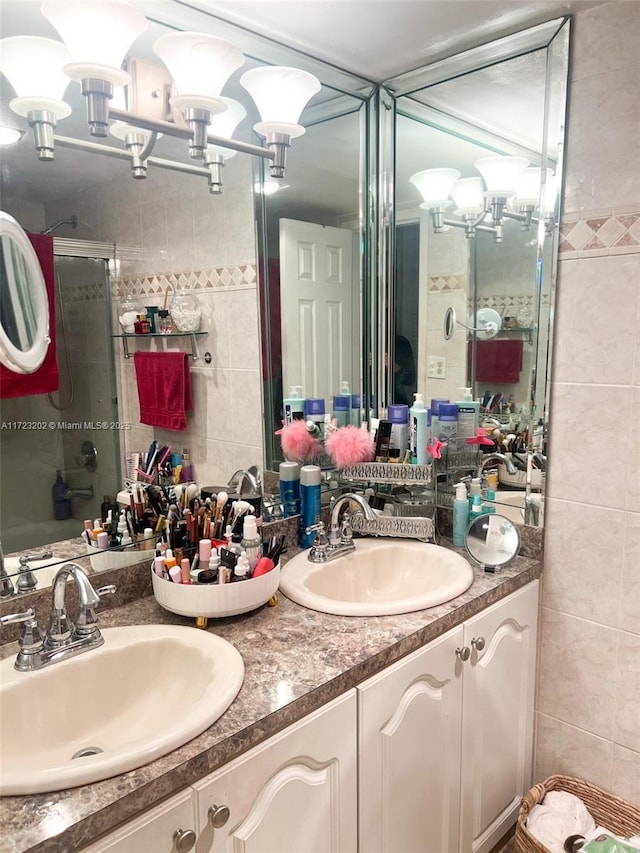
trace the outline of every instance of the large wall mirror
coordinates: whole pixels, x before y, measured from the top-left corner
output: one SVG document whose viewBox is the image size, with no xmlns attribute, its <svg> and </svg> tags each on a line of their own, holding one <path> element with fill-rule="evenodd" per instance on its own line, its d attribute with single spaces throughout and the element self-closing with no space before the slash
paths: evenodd
<svg viewBox="0 0 640 853">
<path fill-rule="evenodd" d="M 391 81 L 389 87 L 395 97 L 395 144 L 393 154 L 395 202 L 394 257 L 388 277 L 391 286 L 389 339 L 396 355 L 394 374 L 387 377 L 393 402 L 406 402 L 418 390 L 429 406 L 430 399 L 461 400 L 464 388 L 471 387 L 473 397 L 486 405 L 485 419 L 509 434 L 520 433 L 526 437 L 517 449 L 543 451 L 541 434 L 548 428 L 547 381 L 551 352 L 568 62 L 568 21 L 559 19 Z M 489 211 L 487 164 L 519 170 L 520 178 L 510 187 L 495 190 L 506 197 L 504 208 Z M 505 501 L 518 504 L 518 494 L 527 488 L 526 458 L 514 459 L 525 469 L 512 476 L 500 468 Z M 543 489 L 545 460 L 538 454 L 528 475 L 528 486 L 539 494 Z M 541 524 L 541 512 L 530 512 L 526 521 Z M 537 498 L 529 503 L 536 509 L 542 504 Z"/>
</svg>

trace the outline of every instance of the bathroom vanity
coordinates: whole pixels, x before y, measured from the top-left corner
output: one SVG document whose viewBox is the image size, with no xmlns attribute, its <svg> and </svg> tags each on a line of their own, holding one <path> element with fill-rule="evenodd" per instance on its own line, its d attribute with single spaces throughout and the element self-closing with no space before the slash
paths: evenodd
<svg viewBox="0 0 640 853">
<path fill-rule="evenodd" d="M 281 595 L 277 606 L 210 623 L 209 630 L 230 641 L 243 654 L 246 679 L 234 703 L 212 727 L 179 749 L 139 769 L 99 783 L 56 793 L 4 798 L 0 801 L 0 850 L 14 853 L 80 850 L 88 853 L 191 850 L 207 853 L 241 845 L 245 850 L 374 851 L 425 849 L 449 851 L 488 851 L 514 822 L 520 798 L 530 785 L 532 744 L 533 692 L 540 560 L 520 556 L 496 575 L 474 570 L 474 580 L 467 592 L 445 604 L 419 612 L 383 617 L 340 617 L 304 609 Z M 101 614 L 101 627 L 155 623 L 190 624 L 188 620 L 163 611 L 151 596 Z M 3 648 L 3 656 L 16 652 L 14 645 Z"/>
</svg>

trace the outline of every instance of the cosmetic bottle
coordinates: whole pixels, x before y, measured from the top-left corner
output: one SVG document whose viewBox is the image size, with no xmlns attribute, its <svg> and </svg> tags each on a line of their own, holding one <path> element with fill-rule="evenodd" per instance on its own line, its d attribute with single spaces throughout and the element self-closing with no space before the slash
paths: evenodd
<svg viewBox="0 0 640 853">
<path fill-rule="evenodd" d="M 161 334 L 170 334 L 172 330 L 172 322 L 170 314 L 167 309 L 161 309 L 158 311 L 157 326 L 157 331 Z"/>
<path fill-rule="evenodd" d="M 150 330 L 153 335 L 158 331 L 157 326 L 157 320 L 158 310 L 159 310 L 157 306 L 146 306 L 145 311 L 150 324 Z"/>
<path fill-rule="evenodd" d="M 255 516 L 251 515 L 247 515 L 244 519 L 243 526 L 243 536 L 240 544 L 246 555 L 249 567 L 251 571 L 255 568 L 261 555 L 262 543 L 260 535 L 258 534 Z"/>
<path fill-rule="evenodd" d="M 484 513 L 484 509 L 482 503 L 482 497 L 479 495 L 474 495 L 469 518 L 470 522 Z"/>
<path fill-rule="evenodd" d="M 312 422 L 318 433 L 317 437 L 322 440 L 324 436 L 325 406 L 325 401 L 321 398 L 308 398 L 304 400 L 304 417 L 307 423 Z"/>
<path fill-rule="evenodd" d="M 438 414 L 438 418 L 437 433 L 434 433 L 440 441 L 447 443 L 448 448 L 453 451 L 457 450 L 458 442 L 458 409 L 456 403 L 440 403 Z"/>
<path fill-rule="evenodd" d="M 300 547 L 305 548 L 310 548 L 315 538 L 315 532 L 307 534 L 305 529 L 318 523 L 321 518 L 321 469 L 314 465 L 303 465 L 300 470 L 301 515 L 300 524 Z"/>
<path fill-rule="evenodd" d="M 426 464 L 427 460 L 427 411 L 420 393 L 414 393 L 414 404 L 409 411 L 410 440 L 411 460 L 412 464 Z"/>
<path fill-rule="evenodd" d="M 469 511 L 470 513 L 473 502 L 474 497 L 478 496 L 481 498 L 482 493 L 481 488 L 481 483 L 480 478 L 474 476 L 471 480 L 468 492 L 468 497 Z"/>
<path fill-rule="evenodd" d="M 458 483 L 455 487 L 456 492 L 453 504 L 453 544 L 458 547 L 464 547 L 469 518 L 469 506 L 466 487 L 465 483 Z"/>
<path fill-rule="evenodd" d="M 285 425 L 291 423 L 293 420 L 304 419 L 304 403 L 302 386 L 291 386 L 289 396 L 283 400 L 284 416 Z"/>
<path fill-rule="evenodd" d="M 361 395 L 357 394 L 351 394 L 351 404 L 350 423 L 351 425 L 360 426 L 362 422 L 361 399 Z"/>
<path fill-rule="evenodd" d="M 180 482 L 183 483 L 193 481 L 193 469 L 188 449 L 184 447 L 182 457 L 182 466 L 180 476 Z"/>
<path fill-rule="evenodd" d="M 241 581 L 250 579 L 251 575 L 251 569 L 250 562 L 245 555 L 241 555 L 239 558 L 234 570 L 234 581 Z"/>
<path fill-rule="evenodd" d="M 390 443 L 391 439 L 392 425 L 391 421 L 382 418 L 378 423 L 375 441 L 375 460 L 378 462 L 388 462 L 389 458 Z"/>
<path fill-rule="evenodd" d="M 479 420 L 479 415 L 480 403 L 473 400 L 472 393 L 472 388 L 467 387 L 460 389 L 463 393 L 461 400 L 455 403 L 458 410 L 458 433 L 457 446 L 458 450 L 467 450 L 468 446 L 465 441 L 476 436 Z"/>
<path fill-rule="evenodd" d="M 409 410 L 407 405 L 403 404 L 397 404 L 388 406 L 388 418 L 392 425 L 389 446 L 390 450 L 395 449 L 399 450 L 399 456 L 402 457 L 409 446 L 409 429 L 408 425 L 409 415 Z"/>
<path fill-rule="evenodd" d="M 300 465 L 296 462 L 286 461 L 279 464 L 279 475 L 280 497 L 283 508 L 284 517 L 291 517 L 300 513 Z"/>
<path fill-rule="evenodd" d="M 437 398 L 432 398 L 430 406 L 431 418 L 431 426 L 432 438 L 437 438 L 439 434 L 437 425 L 438 423 L 439 408 L 441 404 L 449 403 L 449 399 Z"/>
<path fill-rule="evenodd" d="M 483 504 L 483 512 L 489 514 L 496 514 L 496 505 L 495 507 L 496 495 L 494 489 L 488 488 L 486 494 L 486 498 Z"/>
<path fill-rule="evenodd" d="M 139 314 L 134 324 L 134 330 L 135 334 L 151 334 L 151 325 L 149 320 L 145 314 Z"/>
<path fill-rule="evenodd" d="M 350 425 L 351 407 L 351 395 L 344 395 L 342 394 L 333 396 L 333 406 L 332 415 L 336 422 L 337 427 L 342 427 Z"/>
</svg>

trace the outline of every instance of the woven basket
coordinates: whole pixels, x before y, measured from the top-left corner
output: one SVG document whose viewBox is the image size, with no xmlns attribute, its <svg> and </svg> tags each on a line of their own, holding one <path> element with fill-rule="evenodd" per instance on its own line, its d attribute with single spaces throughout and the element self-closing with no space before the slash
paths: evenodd
<svg viewBox="0 0 640 853">
<path fill-rule="evenodd" d="M 598 825 L 608 829 L 615 834 L 624 837 L 629 837 L 640 833 L 640 809 L 621 799 L 589 783 L 573 778 L 561 775 L 553 775 L 529 790 L 523 797 L 516 826 L 515 841 L 515 853 L 549 853 L 548 849 L 533 837 L 527 830 L 525 825 L 529 814 L 534 805 L 540 804 L 548 791 L 563 791 L 573 794 L 582 800 Z"/>
</svg>

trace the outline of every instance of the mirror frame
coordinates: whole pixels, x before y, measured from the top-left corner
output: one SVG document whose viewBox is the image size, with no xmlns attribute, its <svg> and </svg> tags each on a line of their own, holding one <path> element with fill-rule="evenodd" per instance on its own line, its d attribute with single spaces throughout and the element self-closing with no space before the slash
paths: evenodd
<svg viewBox="0 0 640 853">
<path fill-rule="evenodd" d="M 13 372 L 21 374 L 31 374 L 40 368 L 45 358 L 50 341 L 49 330 L 49 307 L 47 290 L 42 269 L 35 251 L 25 231 L 13 217 L 4 211 L 0 211 L 0 238 L 7 237 L 14 242 L 22 254 L 31 282 L 24 288 L 34 296 L 36 321 L 33 344 L 26 350 L 19 349 L 10 339 L 0 322 L 0 362 Z"/>
</svg>

